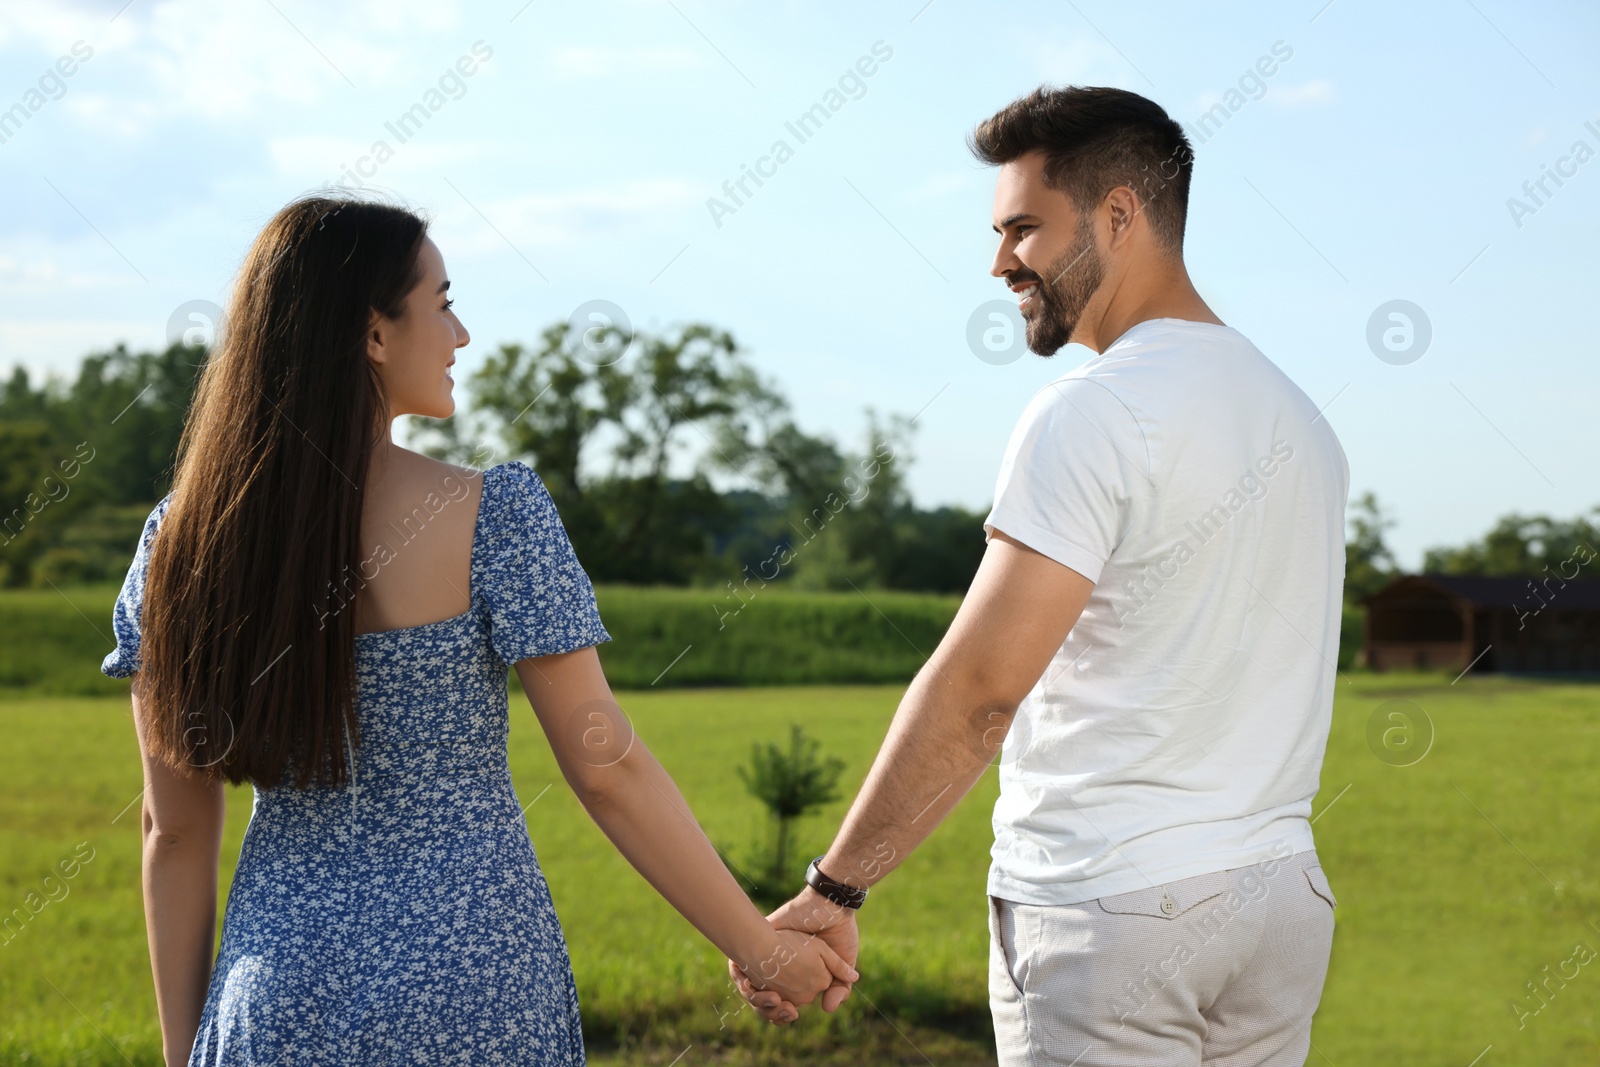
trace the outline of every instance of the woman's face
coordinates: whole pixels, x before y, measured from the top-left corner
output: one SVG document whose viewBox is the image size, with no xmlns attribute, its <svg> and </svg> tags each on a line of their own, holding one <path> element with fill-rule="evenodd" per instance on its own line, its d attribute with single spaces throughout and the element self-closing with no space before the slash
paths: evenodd
<svg viewBox="0 0 1600 1067">
<path fill-rule="evenodd" d="M 440 251 L 431 238 L 425 238 L 417 260 L 422 278 L 405 297 L 403 314 L 393 319 L 373 310 L 368 339 L 368 356 L 377 367 L 390 401 L 389 420 L 408 413 L 443 419 L 454 413 L 453 380 L 449 372 L 456 350 L 469 343 L 470 335 L 452 310 L 448 294 L 449 283 Z"/>
</svg>

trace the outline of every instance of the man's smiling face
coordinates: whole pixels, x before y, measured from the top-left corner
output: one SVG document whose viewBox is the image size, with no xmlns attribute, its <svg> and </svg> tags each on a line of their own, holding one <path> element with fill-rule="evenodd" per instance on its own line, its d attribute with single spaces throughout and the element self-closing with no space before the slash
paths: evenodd
<svg viewBox="0 0 1600 1067">
<path fill-rule="evenodd" d="M 996 185 L 993 226 L 1002 239 L 990 273 L 1003 278 L 1019 299 L 1019 310 L 1026 323 L 1026 341 L 1031 352 L 1047 357 L 1072 340 L 1085 308 L 1105 277 L 1106 263 L 1096 243 L 1093 215 L 1078 212 L 1065 192 L 1047 187 L 1044 180 L 1045 153 L 1032 151 L 1000 167 Z"/>
</svg>

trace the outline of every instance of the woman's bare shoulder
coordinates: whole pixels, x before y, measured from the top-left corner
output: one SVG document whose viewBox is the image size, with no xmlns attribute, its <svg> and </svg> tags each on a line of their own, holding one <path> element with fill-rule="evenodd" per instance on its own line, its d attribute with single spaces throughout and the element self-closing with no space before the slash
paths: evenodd
<svg viewBox="0 0 1600 1067">
<path fill-rule="evenodd" d="M 436 481 L 447 476 L 453 476 L 465 479 L 475 479 L 484 475 L 482 469 L 455 463 L 401 447 L 396 447 L 393 454 L 399 462 L 395 466 L 404 470 L 408 476 L 428 481 Z"/>
<path fill-rule="evenodd" d="M 450 501 L 476 500 L 481 496 L 484 471 L 402 448 L 396 447 L 373 466 L 367 493 L 369 509 L 381 516 L 394 510 L 409 511 L 423 499 L 438 496 Z"/>
</svg>

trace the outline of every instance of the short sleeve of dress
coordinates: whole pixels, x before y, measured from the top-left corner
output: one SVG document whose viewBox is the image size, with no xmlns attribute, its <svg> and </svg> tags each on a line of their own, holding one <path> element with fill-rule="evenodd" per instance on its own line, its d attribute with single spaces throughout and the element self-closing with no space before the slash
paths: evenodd
<svg viewBox="0 0 1600 1067">
<path fill-rule="evenodd" d="M 115 649 L 103 659 L 100 670 L 108 677 L 127 678 L 140 669 L 140 624 L 145 581 L 149 560 L 151 542 L 171 500 L 171 493 L 160 500 L 147 519 L 123 584 L 113 607 L 112 618 L 113 632 L 117 643 Z"/>
<path fill-rule="evenodd" d="M 612 640 L 600 621 L 592 584 L 580 564 L 552 500 L 540 477 L 523 461 L 512 461 L 491 469 L 493 476 L 484 479 L 482 507 L 491 509 L 485 520 L 486 549 L 479 575 L 490 619 L 491 646 L 508 666 L 526 658 L 573 651 Z"/>
</svg>

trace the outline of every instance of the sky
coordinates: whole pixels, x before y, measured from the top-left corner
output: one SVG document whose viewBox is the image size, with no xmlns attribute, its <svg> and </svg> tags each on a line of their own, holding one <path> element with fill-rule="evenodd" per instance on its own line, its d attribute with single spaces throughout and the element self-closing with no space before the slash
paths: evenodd
<svg viewBox="0 0 1600 1067">
<path fill-rule="evenodd" d="M 750 3 L 703 0 L 413 2 L 77 0 L 4 5 L 0 28 L 0 369 L 69 375 L 91 350 L 164 348 L 173 331 L 204 330 L 257 231 L 288 199 L 333 182 L 400 197 L 429 216 L 471 344 L 458 357 L 458 382 L 503 342 L 527 342 L 592 301 L 609 301 L 639 330 L 703 321 L 732 331 L 752 363 L 790 398 L 800 426 L 860 449 L 868 410 L 917 417 L 908 482 L 917 503 L 986 509 L 1010 429 L 1032 393 L 1094 354 L 1075 344 L 1044 360 L 1005 340 L 1013 299 L 991 274 L 994 171 L 972 159 L 964 138 L 979 121 L 1041 84 L 1113 85 L 1151 97 L 1187 128 L 1196 151 L 1184 255 L 1201 296 L 1322 406 L 1351 463 L 1351 500 L 1370 490 L 1397 523 L 1387 537 L 1403 567 L 1418 568 L 1424 548 L 1475 540 L 1506 512 L 1573 518 L 1600 505 L 1594 430 L 1600 391 L 1593 327 L 1600 178 L 1600 8 L 1588 4 L 1455 0 L 1400 5 L 1348 0 L 1213 5 L 1014 2 Z M 828 118 L 790 129 L 818 103 Z"/>
</svg>

